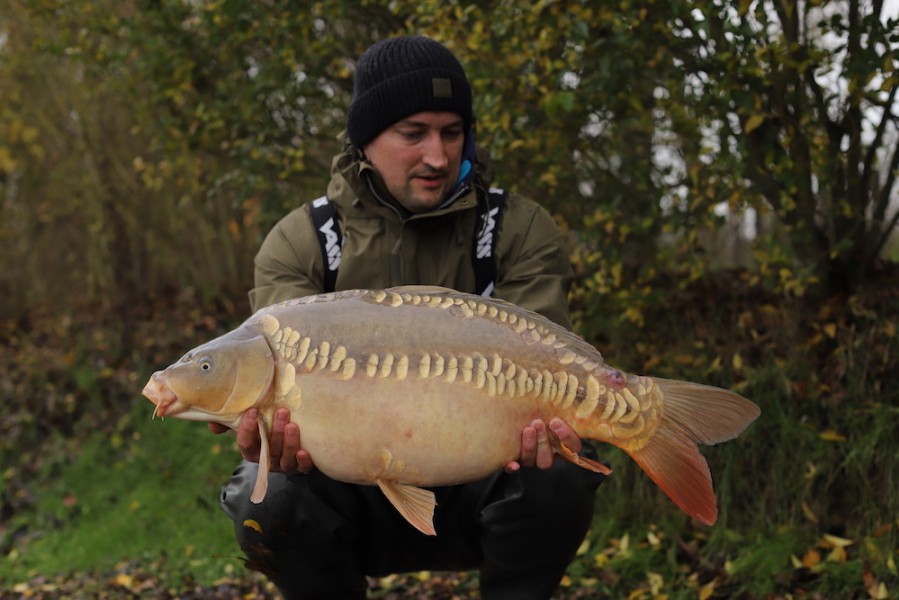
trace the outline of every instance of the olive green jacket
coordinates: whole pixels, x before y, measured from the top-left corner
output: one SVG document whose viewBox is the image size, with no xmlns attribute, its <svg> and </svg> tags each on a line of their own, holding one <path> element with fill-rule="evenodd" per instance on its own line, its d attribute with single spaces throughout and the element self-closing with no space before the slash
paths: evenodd
<svg viewBox="0 0 899 600">
<path fill-rule="evenodd" d="M 336 206 L 343 238 L 342 254 L 335 289 L 375 289 L 407 284 L 436 285 L 468 292 L 475 292 L 475 278 L 472 264 L 478 195 L 486 202 L 487 194 L 482 184 L 475 184 L 448 206 L 426 213 L 408 215 L 390 199 L 385 202 L 377 198 L 390 198 L 371 166 L 350 149 L 334 158 L 327 195 Z M 501 217 L 495 255 L 497 269 L 494 296 L 538 312 L 566 327 L 571 327 L 566 300 L 572 271 L 562 234 L 549 214 L 535 202 L 509 193 Z M 255 258 L 255 287 L 249 292 L 253 310 L 288 299 L 322 292 L 324 270 L 320 246 L 307 204 L 292 211 L 276 224 L 267 236 Z M 361 174 L 366 170 L 375 176 L 367 180 Z M 373 194 L 366 181 L 372 182 L 378 197 Z"/>
</svg>

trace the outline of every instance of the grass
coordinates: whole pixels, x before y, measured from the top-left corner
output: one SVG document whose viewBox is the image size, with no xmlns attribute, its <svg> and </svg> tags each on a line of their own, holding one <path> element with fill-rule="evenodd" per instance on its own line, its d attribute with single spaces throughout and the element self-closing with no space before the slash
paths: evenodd
<svg viewBox="0 0 899 600">
<path fill-rule="evenodd" d="M 99 434 L 87 437 L 77 446 L 60 438 L 54 442 L 63 445 L 65 458 L 48 467 L 34 486 L 38 499 L 30 517 L 35 521 L 29 529 L 37 533 L 22 539 L 0 563 L 0 584 L 16 584 L 35 575 L 95 570 L 111 571 L 121 559 L 151 563 L 165 556 L 172 579 L 187 569 L 196 580 L 211 582 L 229 574 L 240 564 L 240 553 L 232 535 L 230 523 L 217 505 L 218 490 L 239 458 L 231 436 L 214 436 L 198 423 L 150 420 L 150 404 L 142 402 L 132 410 L 113 435 Z"/>
</svg>

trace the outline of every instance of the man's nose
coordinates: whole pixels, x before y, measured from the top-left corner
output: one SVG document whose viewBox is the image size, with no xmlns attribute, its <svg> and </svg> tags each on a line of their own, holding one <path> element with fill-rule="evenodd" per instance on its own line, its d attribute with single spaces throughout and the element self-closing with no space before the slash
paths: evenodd
<svg viewBox="0 0 899 600">
<path fill-rule="evenodd" d="M 427 137 L 424 145 L 423 154 L 423 160 L 426 165 L 435 169 L 445 169 L 448 164 L 448 156 L 444 141 L 439 133 L 433 133 Z"/>
</svg>

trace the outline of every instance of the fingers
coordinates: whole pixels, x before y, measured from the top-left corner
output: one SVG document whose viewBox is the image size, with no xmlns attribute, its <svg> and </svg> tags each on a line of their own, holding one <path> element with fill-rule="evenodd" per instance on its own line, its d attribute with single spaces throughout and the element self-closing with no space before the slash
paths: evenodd
<svg viewBox="0 0 899 600">
<path fill-rule="evenodd" d="M 273 418 L 272 431 L 269 438 L 270 463 L 272 472 L 289 472 L 296 471 L 307 474 L 315 467 L 309 452 L 301 448 L 300 435 L 300 430 L 297 424 L 290 422 L 290 412 L 284 408 L 279 408 L 275 413 Z M 237 429 L 237 445 L 244 459 L 253 462 L 259 462 L 261 445 L 257 423 L 258 413 L 256 409 L 250 409 L 243 417 Z"/>
<path fill-rule="evenodd" d="M 554 455 L 553 449 L 549 442 L 546 424 L 542 421 L 534 421 L 532 424 L 536 432 L 536 450 L 535 467 L 542 469 L 547 469 L 552 466 Z"/>
<path fill-rule="evenodd" d="M 261 444 L 258 429 L 257 422 L 258 414 L 256 409 L 250 409 L 244 415 L 236 431 L 236 443 L 244 459 L 253 462 L 259 462 L 259 457 Z"/>
<path fill-rule="evenodd" d="M 283 444 L 280 465 L 282 470 L 286 472 L 291 471 L 296 471 L 307 474 L 311 471 L 314 466 L 309 452 L 301 448 L 300 435 L 300 429 L 298 425 L 289 421 L 284 428 Z"/>
<path fill-rule="evenodd" d="M 271 434 L 269 437 L 269 449 L 273 471 L 290 469 L 284 467 L 285 461 L 289 466 L 290 460 L 284 461 L 283 454 L 285 430 L 289 422 L 290 417 L 289 412 L 285 409 L 277 409 L 274 414 Z"/>
<path fill-rule="evenodd" d="M 575 453 L 579 453 L 582 448 L 582 441 L 571 427 L 559 418 L 554 418 L 550 421 L 549 426 L 552 431 L 560 440 L 565 446 Z"/>
<path fill-rule="evenodd" d="M 511 461 L 504 466 L 504 471 L 509 474 L 515 473 L 521 469 L 521 464 L 517 461 Z"/>
<path fill-rule="evenodd" d="M 314 466 L 311 456 L 307 450 L 300 450 L 295 453 L 297 465 L 296 470 L 304 474 L 308 474 L 313 470 Z"/>
<path fill-rule="evenodd" d="M 536 467 L 542 469 L 547 469 L 552 466 L 554 459 L 554 450 L 550 440 L 550 431 L 567 447 L 576 453 L 582 449 L 582 441 L 566 422 L 554 417 L 550 422 L 548 431 L 546 424 L 541 420 L 534 420 L 522 430 L 521 443 L 521 453 L 518 461 L 512 461 L 503 468 L 508 473 L 514 473 L 522 467 Z"/>
<path fill-rule="evenodd" d="M 280 470 L 286 472 L 297 470 L 297 454 L 300 449 L 300 434 L 299 427 L 294 423 L 288 421 L 282 426 L 283 432 L 283 445 L 278 453 L 273 452 L 273 456 L 280 456 Z"/>
<path fill-rule="evenodd" d="M 227 426 L 214 422 L 208 422 L 207 426 L 210 431 L 215 434 L 221 434 L 226 432 L 230 430 Z"/>
<path fill-rule="evenodd" d="M 541 420 L 534 420 L 522 430 L 521 443 L 521 453 L 518 462 L 519 466 L 528 467 L 535 466 L 542 469 L 550 468 L 553 461 L 553 449 L 549 442 L 546 424 Z M 511 463 L 505 467 L 507 472 L 513 472 L 518 469 L 510 469 Z"/>
<path fill-rule="evenodd" d="M 521 453 L 519 459 L 520 466 L 529 467 L 534 466 L 536 462 L 537 446 L 537 432 L 535 427 L 535 423 L 543 424 L 542 421 L 533 421 L 530 426 L 523 427 L 521 439 Z"/>
</svg>

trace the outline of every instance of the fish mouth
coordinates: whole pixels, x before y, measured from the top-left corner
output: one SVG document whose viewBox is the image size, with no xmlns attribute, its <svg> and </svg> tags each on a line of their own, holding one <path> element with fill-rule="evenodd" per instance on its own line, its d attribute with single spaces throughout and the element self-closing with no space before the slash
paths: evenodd
<svg viewBox="0 0 899 600">
<path fill-rule="evenodd" d="M 168 385 L 164 382 L 164 371 L 158 371 L 151 376 L 148 382 L 142 390 L 142 394 L 152 402 L 156 407 L 152 416 L 164 417 L 177 411 L 170 410 L 173 404 L 177 403 L 178 398 Z"/>
</svg>

